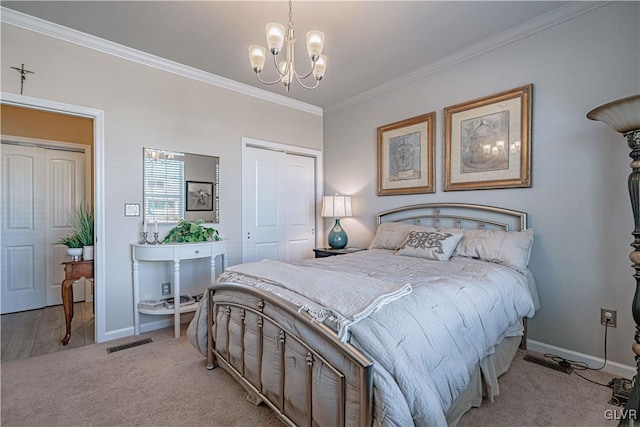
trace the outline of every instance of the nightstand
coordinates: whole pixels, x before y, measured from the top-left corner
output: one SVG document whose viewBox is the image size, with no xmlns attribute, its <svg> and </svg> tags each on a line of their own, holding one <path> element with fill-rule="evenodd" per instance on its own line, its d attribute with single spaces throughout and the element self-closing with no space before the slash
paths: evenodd
<svg viewBox="0 0 640 427">
<path fill-rule="evenodd" d="M 315 258 L 320 258 L 338 255 L 341 255 L 353 253 L 365 250 L 367 249 L 361 248 L 349 247 L 341 249 L 335 249 L 330 247 L 328 248 L 317 248 L 313 250 L 315 254 Z"/>
</svg>

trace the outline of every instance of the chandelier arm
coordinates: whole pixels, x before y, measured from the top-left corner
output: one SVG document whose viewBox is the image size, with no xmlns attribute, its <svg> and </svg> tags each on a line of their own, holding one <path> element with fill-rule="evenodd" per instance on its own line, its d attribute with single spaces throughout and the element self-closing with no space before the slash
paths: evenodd
<svg viewBox="0 0 640 427">
<path fill-rule="evenodd" d="M 307 86 L 302 82 L 300 77 L 296 74 L 295 73 L 295 78 L 299 85 L 306 89 L 311 90 L 316 88 L 319 86 L 320 80 L 316 80 L 316 82 L 314 86 Z"/>
<path fill-rule="evenodd" d="M 283 77 L 283 76 L 276 80 L 271 82 L 268 82 L 264 80 L 261 78 L 259 73 L 256 73 L 256 76 L 258 80 L 264 84 L 269 85 L 273 85 L 281 82 Z"/>
<path fill-rule="evenodd" d="M 277 55 L 273 55 L 274 60 L 274 64 L 275 68 L 280 75 L 281 77 L 281 79 L 289 73 L 289 70 L 291 63 L 287 61 L 286 63 L 287 65 L 285 68 L 284 72 L 281 72 L 277 61 Z"/>
<path fill-rule="evenodd" d="M 308 77 L 312 74 L 316 67 L 316 62 L 314 61 L 312 61 L 312 67 L 310 71 L 308 73 L 303 76 L 295 72 L 296 76 L 296 78 L 303 79 L 309 78 Z"/>
</svg>

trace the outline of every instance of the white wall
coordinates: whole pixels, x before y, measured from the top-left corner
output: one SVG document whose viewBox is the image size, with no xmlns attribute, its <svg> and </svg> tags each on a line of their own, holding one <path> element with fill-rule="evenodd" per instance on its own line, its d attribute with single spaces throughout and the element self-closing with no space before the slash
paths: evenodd
<svg viewBox="0 0 640 427">
<path fill-rule="evenodd" d="M 618 328 L 609 330 L 609 360 L 635 366 L 630 347 L 633 341 L 634 325 L 630 309 L 635 286 L 628 256 L 632 239 L 633 219 L 626 187 L 630 159 L 624 138 L 601 123 L 586 119 L 587 112 L 603 103 L 640 92 L 640 2 L 613 3 L 511 44 L 347 108 L 325 116 L 325 195 L 334 192 L 353 195 L 354 217 L 341 220 L 353 246 L 367 246 L 374 234 L 374 213 L 398 206 L 439 201 L 469 202 L 508 207 L 528 212 L 536 235 L 530 267 L 537 277 L 542 307 L 530 324 L 530 339 L 602 358 L 604 329 L 599 322 L 600 307 L 618 310 Z M 533 82 L 533 186 L 525 189 L 442 192 L 442 149 L 444 126 L 443 108 L 523 85 Z M 426 113 L 437 111 L 436 150 L 437 194 L 377 197 L 376 127 Z"/>
<path fill-rule="evenodd" d="M 1 82 L 3 92 L 20 93 L 19 75 L 7 67 L 24 63 L 34 73 L 26 80 L 24 95 L 97 109 L 105 111 L 106 225 L 105 243 L 108 259 L 104 283 L 106 287 L 106 333 L 133 328 L 132 276 L 129 244 L 138 240 L 141 227 L 141 218 L 124 217 L 124 203 L 142 203 L 142 150 L 144 146 L 220 157 L 221 195 L 221 219 L 217 226 L 222 236 L 229 239 L 229 266 L 241 261 L 241 137 L 249 137 L 315 149 L 322 149 L 322 117 L 216 87 L 8 25 L 2 25 L 1 56 L 3 67 Z M 161 238 L 169 230 L 170 226 L 160 227 Z"/>
</svg>

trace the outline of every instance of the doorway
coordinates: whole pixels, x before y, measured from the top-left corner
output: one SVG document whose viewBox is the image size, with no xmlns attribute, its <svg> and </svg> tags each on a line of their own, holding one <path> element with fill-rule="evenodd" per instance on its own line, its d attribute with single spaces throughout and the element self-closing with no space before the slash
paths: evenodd
<svg viewBox="0 0 640 427">
<path fill-rule="evenodd" d="M 94 183 L 91 188 L 94 210 L 94 271 L 95 325 L 94 331 L 95 341 L 101 342 L 118 337 L 118 331 L 107 335 L 106 328 L 106 292 L 104 284 L 105 271 L 104 212 L 105 201 L 104 196 L 104 181 L 105 177 L 104 162 L 104 112 L 96 109 L 3 92 L 1 94 L 2 107 L 8 106 L 17 107 L 39 111 L 57 113 L 65 116 L 82 117 L 92 119 L 93 147 L 94 158 L 92 171 Z M 3 119 L 3 132 L 6 128 L 6 123 Z"/>
<path fill-rule="evenodd" d="M 287 262 L 313 257 L 313 250 L 316 246 L 317 226 L 320 222 L 317 218 L 320 190 L 321 153 L 319 151 L 243 138 L 242 177 L 242 186 L 243 262 L 254 262 L 266 258 Z"/>
</svg>

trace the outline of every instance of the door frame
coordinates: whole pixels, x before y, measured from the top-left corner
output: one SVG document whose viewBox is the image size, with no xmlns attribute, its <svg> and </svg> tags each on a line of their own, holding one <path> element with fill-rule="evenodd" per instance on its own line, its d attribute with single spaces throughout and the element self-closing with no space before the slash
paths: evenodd
<svg viewBox="0 0 640 427">
<path fill-rule="evenodd" d="M 105 243 L 105 178 L 104 155 L 105 150 L 104 129 L 104 111 L 92 108 L 80 106 L 5 92 L 0 92 L 0 102 L 4 104 L 32 109 L 48 111 L 56 113 L 85 117 L 93 119 L 94 143 L 93 147 L 94 159 L 93 165 L 94 181 L 93 185 L 94 221 L 94 249 L 95 255 L 94 270 L 95 332 L 96 342 L 106 342 L 106 290 L 104 281 L 106 256 Z"/>
<path fill-rule="evenodd" d="M 323 198 L 324 187 L 323 168 L 323 154 L 322 150 L 313 149 L 256 139 L 246 137 L 242 137 L 242 168 L 245 168 L 244 159 L 246 158 L 245 151 L 250 148 L 264 149 L 274 151 L 282 152 L 286 154 L 298 155 L 315 158 L 315 196 L 316 200 L 315 219 L 315 246 L 319 247 L 324 239 L 324 222 L 320 216 L 321 212 L 320 208 Z M 244 203 L 241 201 L 241 207 L 242 228 L 241 235 L 245 236 L 244 223 Z M 241 188 L 242 199 L 245 197 L 244 188 Z M 243 244 L 240 251 L 244 252 L 244 246 Z"/>
</svg>

